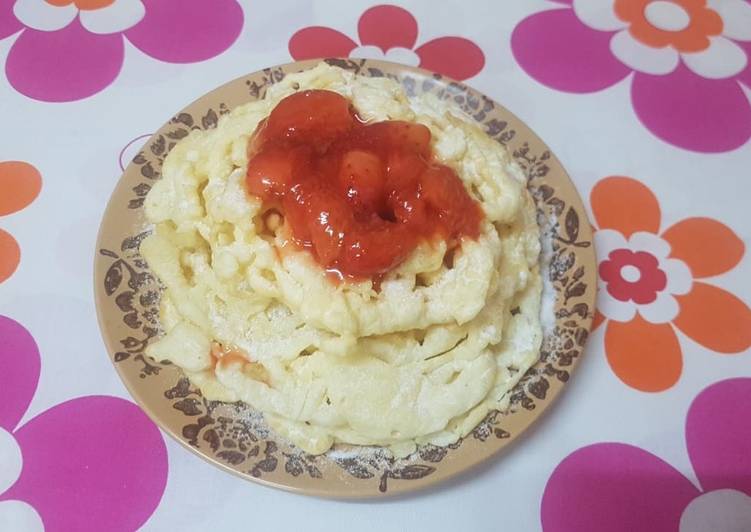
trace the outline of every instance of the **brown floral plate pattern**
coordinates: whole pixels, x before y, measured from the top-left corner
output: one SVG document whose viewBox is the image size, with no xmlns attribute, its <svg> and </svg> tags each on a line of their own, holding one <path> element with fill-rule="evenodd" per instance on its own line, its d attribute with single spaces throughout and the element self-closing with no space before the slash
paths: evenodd
<svg viewBox="0 0 751 532">
<path fill-rule="evenodd" d="M 393 459 L 384 453 L 339 451 L 319 456 L 307 455 L 267 429 L 259 415 L 246 405 L 206 401 L 175 366 L 147 358 L 143 349 L 159 334 L 158 307 L 161 287 L 139 254 L 139 244 L 148 233 L 142 212 L 144 199 L 154 181 L 160 178 L 161 164 L 174 145 L 193 129 L 215 128 L 220 116 L 241 104 L 263 97 L 267 88 L 290 73 L 313 67 L 318 61 L 304 61 L 265 69 L 225 84 L 189 105 L 154 134 L 125 170 L 110 199 L 100 229 L 95 256 L 95 296 L 100 327 L 113 363 L 131 394 L 156 423 L 187 448 L 221 468 L 259 483 L 303 493 L 331 497 L 371 497 L 407 492 L 441 482 L 487 460 L 512 442 L 543 413 L 564 387 L 581 356 L 590 329 L 596 293 L 596 266 L 590 227 L 580 197 L 558 160 L 535 134 L 508 110 L 465 85 L 423 70 L 375 60 L 329 59 L 325 61 L 364 76 L 387 76 L 401 83 L 409 95 L 431 92 L 463 109 L 494 139 L 508 147 L 525 172 L 536 202 L 549 250 L 545 274 L 555 294 L 553 328 L 546 334 L 538 361 L 512 391 L 509 411 L 490 413 L 467 437 L 448 447 L 423 446 L 409 458 Z"/>
</svg>

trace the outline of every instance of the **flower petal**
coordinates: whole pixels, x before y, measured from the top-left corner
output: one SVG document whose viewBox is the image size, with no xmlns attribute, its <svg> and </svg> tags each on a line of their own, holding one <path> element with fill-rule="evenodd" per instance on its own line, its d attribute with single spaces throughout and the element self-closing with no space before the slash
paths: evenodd
<svg viewBox="0 0 751 532">
<path fill-rule="evenodd" d="M 744 532 L 751 531 L 751 497 L 737 490 L 731 489 L 720 489 L 706 492 L 696 498 L 687 506 L 682 515 L 679 527 L 679 532 L 702 532 L 715 531 Z"/>
<path fill-rule="evenodd" d="M 600 262 L 607 259 L 612 251 L 619 249 L 629 248 L 627 241 L 621 233 L 612 229 L 598 229 L 594 235 L 594 241 L 598 262 Z"/>
<path fill-rule="evenodd" d="M 693 280 L 691 272 L 685 262 L 677 259 L 667 259 L 660 261 L 660 267 L 665 273 L 667 277 L 667 285 L 665 289 L 667 293 L 675 295 L 683 295 L 689 292 L 692 286 Z"/>
<path fill-rule="evenodd" d="M 685 64 L 694 72 L 700 76 L 711 79 L 722 79 L 732 77 L 744 70 L 748 64 L 748 60 L 745 51 L 737 44 L 730 40 L 723 37 L 711 37 L 710 46 L 702 51 L 691 53 L 683 53 L 681 56 Z"/>
<path fill-rule="evenodd" d="M 123 63 L 124 49 L 122 38 L 118 35 L 95 35 L 87 31 L 76 20 L 65 28 L 54 32 L 44 32 L 28 29 L 21 34 L 12 46 L 6 62 L 6 74 L 12 86 L 24 95 L 37 100 L 52 102 L 61 102 L 79 100 L 97 93 L 109 85 L 117 76 Z"/>
<path fill-rule="evenodd" d="M 0 427 L 0 463 L 2 463 L 2 468 L 0 468 L 0 493 L 5 491 L 14 484 L 20 475 L 23 463 L 22 452 L 11 432 Z M 0 513 L 0 530 L 10 530 L 6 527 L 3 527 L 2 515 Z"/>
<path fill-rule="evenodd" d="M 20 501 L 9 500 L 0 502 L 0 530 L 4 530 L 18 532 L 45 532 L 43 523 L 39 515 L 34 508 L 24 502 Z"/>
<path fill-rule="evenodd" d="M 630 322 L 636 314 L 636 305 L 631 300 L 623 301 L 615 298 L 609 291 L 606 286 L 602 285 L 598 287 L 596 307 L 606 318 L 620 322 Z"/>
<path fill-rule="evenodd" d="M 656 292 L 656 299 L 650 303 L 638 305 L 638 312 L 646 321 L 655 324 L 670 323 L 679 313 L 679 306 L 674 296 L 665 291 Z"/>
<path fill-rule="evenodd" d="M 728 271 L 737 265 L 743 257 L 745 250 L 744 242 L 729 228 L 720 222 L 709 218 L 696 217 L 686 219 L 668 228 L 662 236 L 671 246 L 671 256 L 682 260 L 689 266 L 694 277 L 707 277 L 717 275 Z"/>
<path fill-rule="evenodd" d="M 658 233 L 661 215 L 658 200 L 649 188 L 637 180 L 628 177 L 612 176 L 601 180 L 595 185 L 590 194 L 590 203 L 596 221 L 600 229 L 613 229 L 622 233 L 626 238 L 639 231 Z"/>
<path fill-rule="evenodd" d="M 751 347 L 751 309 L 742 301 L 731 293 L 717 287 L 701 282 L 695 282 L 691 291 L 686 296 L 677 296 L 681 310 L 674 323 L 685 334 L 698 343 L 711 350 L 728 354 L 741 352 Z"/>
<path fill-rule="evenodd" d="M 23 24 L 17 19 L 13 13 L 13 11 L 15 0 L 0 0 L 0 39 L 3 39 L 17 32 L 23 28 Z"/>
<path fill-rule="evenodd" d="M 419 66 L 420 62 L 420 57 L 416 52 L 407 48 L 395 47 L 388 50 L 385 54 L 385 60 L 399 63 L 411 66 Z"/>
<path fill-rule="evenodd" d="M 393 47 L 413 48 L 416 42 L 418 31 L 417 22 L 410 12 L 400 7 L 389 5 L 379 5 L 366 10 L 361 16 L 358 23 L 358 32 L 361 44 L 366 45 L 374 45 L 380 47 L 384 52 Z"/>
<path fill-rule="evenodd" d="M 31 334 L 21 325 L 15 321 L 4 316 L 0 316 L 0 383 L 0 426 L 10 431 L 14 429 L 22 417 L 31 401 L 37 386 L 40 372 L 40 358 L 38 348 Z"/>
<path fill-rule="evenodd" d="M 636 74 L 632 84 L 632 104 L 639 118 L 650 131 L 663 140 L 682 148 L 705 153 L 725 152 L 740 147 L 751 138 L 751 104 L 737 82 L 733 80 L 710 80 L 698 76 L 680 64 L 673 73 L 663 76 Z"/>
<path fill-rule="evenodd" d="M 541 504 L 542 528 L 547 532 L 619 532 L 676 530 L 683 510 L 699 492 L 683 475 L 663 460 L 635 446 L 617 443 L 601 443 L 581 448 L 566 457 L 555 469 L 546 485 Z"/>
<path fill-rule="evenodd" d="M 723 35 L 730 38 L 740 40 L 751 41 L 751 4 L 743 0 L 707 0 L 707 6 L 717 12 L 723 20 Z"/>
<path fill-rule="evenodd" d="M 705 388 L 694 400 L 689 409 L 686 422 L 686 443 L 690 459 L 702 488 L 706 491 L 722 489 L 735 489 L 751 495 L 751 423 L 748 423 L 748 414 L 751 409 L 751 378 L 737 378 L 722 381 Z"/>
<path fill-rule="evenodd" d="M 14 433 L 23 452 L 24 467 L 18 482 L 2 495 L 0 499 L 16 499 L 28 502 L 39 512 L 47 530 L 136 530 L 148 519 L 160 501 L 167 480 L 167 463 L 166 448 L 160 432 L 136 405 L 115 397 L 91 396 L 71 400 L 56 406 L 33 419 Z"/>
<path fill-rule="evenodd" d="M 71 3 L 66 5 L 57 6 L 43 0 L 17 0 L 13 8 L 13 12 L 16 18 L 26 27 L 42 31 L 56 31 L 66 27 L 75 19 L 79 11 L 75 4 Z"/>
<path fill-rule="evenodd" d="M 229 48 L 239 35 L 244 23 L 243 11 L 236 0 L 214 0 L 210 2 L 199 0 L 143 0 L 146 10 L 145 16 L 138 24 L 124 32 L 129 41 L 144 53 L 156 59 L 172 63 L 188 63 L 201 61 L 214 57 Z"/>
<path fill-rule="evenodd" d="M 396 47 L 390 49 L 385 54 L 382 49 L 373 45 L 366 45 L 364 46 L 358 46 L 349 53 L 349 57 L 356 58 L 361 58 L 383 60 L 399 63 L 411 66 L 419 66 L 420 62 L 420 57 L 411 49 Z"/>
<path fill-rule="evenodd" d="M 625 22 L 616 16 L 614 8 L 615 0 L 574 0 L 573 5 L 574 10 L 578 18 L 586 25 L 596 30 L 605 31 L 616 31 L 626 26 Z"/>
<path fill-rule="evenodd" d="M 420 57 L 420 67 L 446 75 L 457 80 L 464 80 L 478 74 L 484 66 L 485 58 L 481 49 L 472 41 L 458 37 L 441 37 L 427 42 L 415 50 Z"/>
<path fill-rule="evenodd" d="M 736 78 L 743 83 L 749 88 L 751 88 L 751 61 L 748 67 L 742 72 Z M 751 58 L 751 42 L 738 42 L 737 44 L 742 48 L 743 48 L 748 58 Z"/>
<path fill-rule="evenodd" d="M 617 0 L 614 6 L 614 9 L 616 16 L 631 26 L 633 26 L 635 22 L 645 19 L 645 9 L 650 0 Z"/>
<path fill-rule="evenodd" d="M 372 59 L 376 59 L 385 60 L 385 54 L 383 50 L 379 47 L 374 45 L 362 45 L 358 46 L 350 52 L 350 56 L 354 58 Z M 419 62 L 419 56 L 418 59 L 418 64 Z"/>
<path fill-rule="evenodd" d="M 8 233 L 0 229 L 0 283 L 8 279 L 15 271 L 20 261 L 20 247 L 14 238 Z"/>
<path fill-rule="evenodd" d="M 511 43 L 513 54 L 521 66 L 531 77 L 548 86 L 558 90 L 577 93 L 595 92 L 611 86 L 627 76 L 632 71 L 613 56 L 608 45 L 612 34 L 592 30 L 577 19 L 572 9 L 562 8 L 543 11 L 527 18 L 517 25 L 512 34 Z"/>
<path fill-rule="evenodd" d="M 609 44 L 613 55 L 626 65 L 637 71 L 652 74 L 666 74 L 672 72 L 679 65 L 679 53 L 670 47 L 656 48 L 644 44 L 632 37 L 629 30 L 622 30 L 613 36 Z"/>
<path fill-rule="evenodd" d="M 641 391 L 652 392 L 664 391 L 676 383 L 682 373 L 682 352 L 676 336 L 670 324 L 654 324 L 646 321 L 637 315 L 632 321 L 624 323 L 609 320 L 605 333 L 605 346 L 607 358 L 614 372 L 626 384 Z"/>
<path fill-rule="evenodd" d="M 90 10 L 81 10 L 80 15 L 81 23 L 85 28 L 93 33 L 100 34 L 108 34 L 121 32 L 137 24 L 145 15 L 145 9 L 141 0 L 114 0 L 114 2 L 105 8 Z"/>
<path fill-rule="evenodd" d="M 0 216 L 7 215 L 21 210 L 30 204 L 39 194 L 41 187 L 41 175 L 35 167 L 25 162 L 17 161 L 2 161 L 0 165 Z"/>
<path fill-rule="evenodd" d="M 295 33 L 291 38 L 288 46 L 290 54 L 295 60 L 299 60 L 330 57 L 348 57 L 353 50 L 357 48 L 357 44 L 344 34 L 330 28 L 324 27 L 316 26 L 304 28 Z"/>
<path fill-rule="evenodd" d="M 670 254 L 670 245 L 663 239 L 651 232 L 639 231 L 634 233 L 630 236 L 628 248 L 635 252 L 644 251 L 658 259 L 664 259 Z"/>
</svg>

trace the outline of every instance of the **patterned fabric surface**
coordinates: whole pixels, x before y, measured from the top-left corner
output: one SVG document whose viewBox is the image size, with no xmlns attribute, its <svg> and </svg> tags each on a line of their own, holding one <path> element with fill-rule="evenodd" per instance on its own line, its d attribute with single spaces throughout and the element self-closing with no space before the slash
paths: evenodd
<svg viewBox="0 0 751 532">
<path fill-rule="evenodd" d="M 729 532 L 751 530 L 751 263 L 746 249 L 751 238 L 751 0 L 547 0 L 403 1 L 394 5 L 328 0 L 0 0 L 0 109 L 5 122 L 0 151 L 0 531 L 263 530 L 484 530 Z M 97 327 L 91 285 L 95 238 L 105 204 L 122 170 L 154 130 L 192 100 L 228 80 L 271 65 L 323 56 L 379 58 L 425 68 L 462 80 L 509 108 L 533 128 L 562 160 L 590 211 L 598 257 L 598 310 L 586 354 L 557 406 L 505 456 L 445 486 L 404 498 L 378 502 L 348 503 L 301 497 L 245 482 L 204 463 L 164 436 L 129 397 L 109 361 Z"/>
</svg>

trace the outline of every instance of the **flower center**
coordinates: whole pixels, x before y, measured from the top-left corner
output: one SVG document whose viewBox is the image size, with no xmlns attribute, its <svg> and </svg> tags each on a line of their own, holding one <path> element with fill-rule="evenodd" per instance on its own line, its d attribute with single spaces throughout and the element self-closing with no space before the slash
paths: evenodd
<svg viewBox="0 0 751 532">
<path fill-rule="evenodd" d="M 615 0 L 614 9 L 616 15 L 627 24 L 631 37 L 652 48 L 662 48 L 671 47 L 679 52 L 694 53 L 707 49 L 710 45 L 710 37 L 720 35 L 723 30 L 723 21 L 718 12 L 705 5 L 705 0 Z"/>
<path fill-rule="evenodd" d="M 650 2 L 645 8 L 644 15 L 648 22 L 655 27 L 661 30 L 675 32 L 686 29 L 690 25 L 691 19 L 689 13 L 681 6 L 671 1 L 661 0 Z"/>
<path fill-rule="evenodd" d="M 638 282 L 641 277 L 641 271 L 636 266 L 630 265 L 624 265 L 620 271 L 620 275 L 622 279 L 628 282 L 633 283 Z"/>
<path fill-rule="evenodd" d="M 109 6 L 115 1 L 113 0 L 44 0 L 49 4 L 60 7 L 74 3 L 79 10 L 94 10 Z"/>
<path fill-rule="evenodd" d="M 684 510 L 680 520 L 679 532 L 737 532 L 751 530 L 751 497 L 739 491 L 730 489 L 722 489 L 705 493 L 695 498 Z"/>
<path fill-rule="evenodd" d="M 22 467 L 22 456 L 21 451 L 13 435 L 0 427 L 0 464 L 3 464 L 0 468 L 0 495 L 13 485 L 20 475 Z"/>
<path fill-rule="evenodd" d="M 633 251 L 629 249 L 624 248 L 611 251 L 608 258 L 600 263 L 598 270 L 601 278 L 607 284 L 607 289 L 613 298 L 623 302 L 632 301 L 638 304 L 649 304 L 656 300 L 657 294 L 665 289 L 667 285 L 667 277 L 665 273 L 659 266 L 659 262 L 655 256 L 645 251 Z"/>
</svg>

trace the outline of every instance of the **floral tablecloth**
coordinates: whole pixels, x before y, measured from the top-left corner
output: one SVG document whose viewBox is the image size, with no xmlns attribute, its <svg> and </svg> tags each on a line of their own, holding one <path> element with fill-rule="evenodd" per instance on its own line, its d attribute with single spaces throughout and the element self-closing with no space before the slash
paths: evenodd
<svg viewBox="0 0 751 532">
<path fill-rule="evenodd" d="M 751 237 L 751 2 L 743 0 L 404 1 L 397 6 L 330 0 L 0 0 L 0 116 L 3 120 L 0 161 L 0 531 L 257 530 L 345 530 L 746 531 L 751 529 L 751 265 L 745 248 Z M 92 264 L 97 230 L 106 202 L 124 166 L 138 152 L 146 136 L 192 99 L 237 76 L 289 60 L 335 55 L 383 58 L 436 70 L 466 82 L 507 106 L 541 135 L 563 162 L 589 207 L 596 234 L 600 281 L 596 324 L 586 354 L 558 404 L 511 450 L 482 469 L 432 491 L 394 500 L 347 503 L 303 497 L 251 484 L 210 466 L 163 435 L 128 397 L 108 358 L 97 328 L 92 292 Z"/>
</svg>

